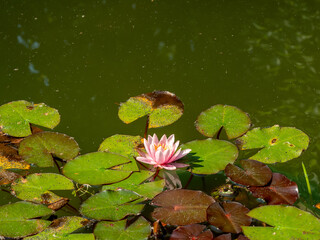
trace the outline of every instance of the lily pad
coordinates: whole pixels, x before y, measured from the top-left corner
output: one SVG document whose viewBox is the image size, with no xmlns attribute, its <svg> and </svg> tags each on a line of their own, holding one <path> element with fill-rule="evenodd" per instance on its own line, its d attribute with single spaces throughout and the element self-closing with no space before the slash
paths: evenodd
<svg viewBox="0 0 320 240">
<path fill-rule="evenodd" d="M 212 137 L 218 133 L 221 128 L 224 128 L 228 137 L 228 139 L 232 139 L 240 136 L 247 132 L 251 126 L 251 122 L 249 116 L 244 112 L 234 106 L 222 105 L 219 104 L 211 107 L 200 114 L 195 124 L 198 131 L 202 134 L 208 137 Z"/>
<path fill-rule="evenodd" d="M 117 221 L 122 219 L 128 215 L 133 215 L 137 214 L 141 212 L 144 206 L 143 204 L 137 204 L 141 201 L 141 197 L 133 192 L 126 190 L 122 190 L 114 191 L 108 190 L 99 193 L 91 197 L 84 202 L 81 206 L 80 211 L 84 216 L 92 218 L 99 220 L 108 220 Z"/>
<path fill-rule="evenodd" d="M 273 173 L 272 180 L 270 186 L 262 187 L 250 187 L 249 189 L 253 194 L 253 196 L 259 198 L 263 198 L 268 204 L 273 205 L 284 204 L 288 204 L 293 205 L 299 197 L 298 188 L 296 183 L 290 180 L 285 176 L 279 173 Z"/>
<path fill-rule="evenodd" d="M 57 219 L 53 220 L 51 225 L 39 234 L 25 238 L 23 239 L 28 240 L 43 240 L 52 239 L 65 240 L 69 239 L 75 235 L 79 238 L 77 239 L 90 240 L 94 240 L 94 235 L 92 234 L 71 234 L 72 232 L 85 226 L 90 222 L 86 219 L 81 217 L 73 216 L 67 216 Z"/>
<path fill-rule="evenodd" d="M 130 176 L 131 173 L 135 171 L 140 171 L 137 167 L 135 162 L 121 155 L 104 152 L 95 152 L 81 155 L 69 162 L 64 166 L 63 171 L 64 175 L 73 180 L 81 184 L 88 184 L 92 185 L 109 184 L 121 181 Z"/>
<path fill-rule="evenodd" d="M 225 172 L 226 176 L 230 178 L 233 181 L 240 184 L 247 186 L 263 186 L 268 184 L 272 177 L 272 172 L 268 166 L 260 162 L 253 160 L 241 160 L 240 163 L 243 168 L 243 169 L 239 168 L 239 167 L 229 163 L 225 169 Z"/>
<path fill-rule="evenodd" d="M 174 225 L 186 225 L 203 222 L 207 220 L 207 216 L 206 211 L 209 206 L 216 201 L 213 198 L 200 191 L 187 190 L 183 189 L 176 189 L 174 190 L 166 191 L 159 194 L 152 200 L 151 204 L 158 207 L 154 209 L 152 215 L 155 219 L 159 220 L 164 223 Z"/>
<path fill-rule="evenodd" d="M 252 240 L 267 240 L 274 239 L 281 240 L 296 239 L 307 240 L 320 239 L 320 220 L 310 213 L 301 210 L 295 207 L 289 206 L 265 206 L 257 208 L 250 211 L 248 215 L 254 218 L 264 222 L 272 227 L 242 227 L 245 235 Z"/>
<path fill-rule="evenodd" d="M 211 231 L 207 229 L 205 231 L 206 226 L 205 225 L 195 224 L 190 224 L 192 225 L 180 226 L 173 231 L 170 237 L 170 240 L 179 240 L 188 239 L 207 240 L 211 240 L 213 239 L 213 235 Z"/>
<path fill-rule="evenodd" d="M 233 163 L 237 159 L 238 155 L 238 150 L 236 146 L 229 142 L 221 140 L 211 139 L 204 140 L 197 140 L 189 142 L 181 146 L 184 149 L 191 149 L 192 151 L 186 157 L 186 159 L 190 160 L 192 165 L 192 172 L 196 174 L 214 174 L 224 169 L 228 163 Z"/>
<path fill-rule="evenodd" d="M 52 129 L 59 124 L 60 120 L 60 116 L 57 110 L 53 108 L 49 107 L 43 103 L 37 104 L 33 104 L 29 102 L 25 101 L 14 101 L 0 106 L 0 128 L 3 132 L 12 136 L 19 137 L 24 137 L 32 134 L 30 126 L 30 123 L 33 124 Z"/>
<path fill-rule="evenodd" d="M 307 149 L 309 143 L 309 139 L 307 135 L 300 130 L 292 127 L 280 127 L 277 125 L 272 126 L 274 127 L 259 129 L 261 128 L 256 128 L 248 132 L 243 136 L 237 140 L 237 144 L 241 150 L 254 149 L 262 149 L 250 158 L 256 160 L 266 163 L 286 162 L 287 161 L 300 156 L 302 152 Z"/>
<path fill-rule="evenodd" d="M 153 175 L 154 175 L 154 172 L 146 171 L 142 171 L 138 172 L 135 172 L 128 178 L 120 182 L 114 184 L 108 185 L 104 185 L 102 189 L 103 190 L 109 190 L 124 189 L 132 191 L 140 195 L 150 199 L 161 192 L 162 192 L 163 189 L 165 185 L 165 181 L 164 179 L 157 181 L 150 182 L 146 181 L 149 178 Z"/>
<path fill-rule="evenodd" d="M 184 109 L 184 105 L 176 95 L 172 93 L 165 91 L 155 91 L 153 92 L 144 94 L 134 97 L 129 98 L 125 103 L 121 103 L 118 114 L 119 118 L 125 123 L 130 123 L 144 116 L 149 115 L 149 128 L 155 128 L 169 125 L 179 119 L 183 113 Z"/>
<path fill-rule="evenodd" d="M 16 202 L 16 203 L 0 206 L 0 236 L 3 236 L 11 238 L 18 238 L 37 233 L 43 230 L 49 226 L 51 222 L 46 220 L 38 219 L 32 219 L 52 214 L 54 212 L 43 205 L 36 204 L 28 202 Z"/>
<path fill-rule="evenodd" d="M 21 199 L 38 203 L 50 204 L 58 201 L 64 198 L 62 198 L 50 191 L 51 190 L 70 190 L 74 189 L 73 182 L 65 177 L 59 174 L 49 173 L 37 173 L 29 175 L 24 179 L 24 178 L 19 179 L 17 183 L 12 183 L 12 189 L 17 197 Z"/>
<path fill-rule="evenodd" d="M 208 222 L 213 225 L 225 232 L 238 233 L 242 232 L 241 226 L 247 226 L 251 224 L 252 218 L 246 215 L 250 210 L 238 202 L 226 202 L 220 203 L 216 202 L 209 206 L 207 210 L 208 218 Z"/>
<path fill-rule="evenodd" d="M 122 155 L 126 157 L 135 157 L 139 155 L 137 151 L 136 150 L 137 147 L 142 144 L 142 138 L 139 136 L 121 135 L 117 134 L 107 138 L 101 143 L 98 151 L 102 151 L 114 153 Z"/>
<path fill-rule="evenodd" d="M 139 219 L 132 224 L 127 227 L 126 226 L 126 220 L 124 220 L 116 222 L 105 222 L 107 221 L 98 222 L 94 230 L 94 236 L 95 234 L 97 240 L 138 240 L 136 239 L 143 240 L 147 240 L 149 235 L 150 235 L 151 230 L 150 223 L 140 216 Z"/>
<path fill-rule="evenodd" d="M 19 149 L 19 153 L 23 158 L 27 162 L 36 164 L 40 167 L 49 167 L 54 166 L 53 157 L 57 157 L 66 161 L 70 160 L 78 155 L 80 149 L 77 143 L 73 138 L 68 136 L 64 134 L 52 132 L 40 132 L 24 139 L 20 144 Z"/>
</svg>

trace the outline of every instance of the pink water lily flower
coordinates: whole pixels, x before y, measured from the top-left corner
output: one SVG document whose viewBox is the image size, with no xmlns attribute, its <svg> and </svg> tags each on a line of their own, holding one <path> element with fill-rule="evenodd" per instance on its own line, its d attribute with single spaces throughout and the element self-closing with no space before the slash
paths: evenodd
<svg viewBox="0 0 320 240">
<path fill-rule="evenodd" d="M 181 148 L 177 150 L 179 144 L 179 140 L 174 144 L 174 133 L 168 138 L 164 134 L 159 141 L 155 133 L 153 136 L 154 137 L 148 136 L 148 140 L 144 139 L 144 144 L 146 152 L 138 151 L 140 155 L 135 160 L 152 165 L 156 168 L 163 168 L 169 170 L 175 170 L 176 168 L 180 168 L 184 167 L 189 166 L 188 164 L 178 163 L 173 162 L 183 157 L 189 153 L 192 150 L 190 149 L 181 150 Z"/>
</svg>

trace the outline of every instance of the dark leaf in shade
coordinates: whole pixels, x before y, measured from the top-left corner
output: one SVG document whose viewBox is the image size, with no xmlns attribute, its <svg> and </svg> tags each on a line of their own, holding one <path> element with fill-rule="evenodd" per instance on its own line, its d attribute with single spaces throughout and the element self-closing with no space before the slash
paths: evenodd
<svg viewBox="0 0 320 240">
<path fill-rule="evenodd" d="M 258 198 L 262 198 L 270 205 L 286 204 L 293 205 L 298 198 L 299 197 L 297 184 L 294 182 L 290 180 L 285 176 L 279 173 L 273 173 L 272 181 L 270 185 L 271 186 L 261 187 L 250 187 L 249 190 L 254 194 L 252 195 Z"/>
<path fill-rule="evenodd" d="M 219 237 L 214 238 L 214 240 L 232 240 L 232 238 L 231 233 L 227 233 L 229 234 L 224 234 L 217 236 Z"/>
<path fill-rule="evenodd" d="M 251 240 L 249 238 L 241 234 L 240 234 L 236 240 Z"/>
<path fill-rule="evenodd" d="M 233 181 L 240 184 L 247 186 L 264 186 L 268 184 L 272 177 L 272 172 L 268 166 L 263 163 L 253 160 L 241 160 L 240 163 L 243 169 L 242 169 L 237 166 L 229 163 L 225 169 L 225 172 L 226 176 L 230 178 Z"/>
<path fill-rule="evenodd" d="M 249 211 L 249 209 L 239 203 L 235 202 L 224 202 L 220 204 L 217 202 L 209 206 L 207 210 L 208 218 L 208 222 L 213 225 L 225 232 L 238 233 L 242 232 L 241 226 L 247 226 L 251 224 L 251 217 L 246 215 Z"/>
<path fill-rule="evenodd" d="M 209 230 L 205 230 L 206 226 L 198 224 L 190 224 L 192 225 L 181 226 L 175 229 L 172 234 L 170 238 L 170 240 L 183 240 L 188 239 L 205 240 L 209 240 L 213 239 L 213 235 L 211 231 Z"/>
<path fill-rule="evenodd" d="M 213 198 L 200 191 L 187 190 L 183 189 L 177 189 L 164 192 L 159 194 L 152 200 L 151 204 L 159 207 L 155 209 L 152 215 L 155 219 L 159 220 L 164 223 L 174 225 L 186 225 L 190 224 L 203 222 L 207 220 L 206 214 L 206 210 L 209 206 L 211 204 L 215 202 Z"/>
</svg>

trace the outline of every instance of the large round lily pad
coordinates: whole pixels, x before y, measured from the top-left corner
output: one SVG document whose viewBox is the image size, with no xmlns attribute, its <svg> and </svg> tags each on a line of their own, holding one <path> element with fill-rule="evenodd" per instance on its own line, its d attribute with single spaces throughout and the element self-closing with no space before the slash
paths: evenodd
<svg viewBox="0 0 320 240">
<path fill-rule="evenodd" d="M 32 219 L 35 218 L 40 217 L 52 214 L 54 212 L 45 206 L 28 202 L 16 202 L 16 203 L 0 206 L 0 236 L 3 236 L 11 238 L 18 238 L 37 233 L 43 230 L 50 225 L 50 221 L 39 219 Z"/>
<path fill-rule="evenodd" d="M 208 137 L 212 137 L 223 127 L 229 139 L 232 139 L 241 136 L 249 130 L 251 123 L 249 116 L 244 112 L 234 106 L 222 105 L 219 104 L 211 107 L 200 114 L 195 124 L 198 131 L 202 134 Z"/>
<path fill-rule="evenodd" d="M 165 126 L 171 124 L 180 118 L 183 113 L 184 109 L 184 105 L 176 95 L 172 93 L 165 91 L 155 91 L 153 92 L 144 94 L 134 97 L 129 98 L 125 103 L 121 103 L 118 114 L 119 118 L 124 122 L 128 124 L 144 116 L 149 115 L 149 128 L 155 128 Z"/>
<path fill-rule="evenodd" d="M 64 175 L 73 180 L 79 183 L 84 184 L 96 185 L 105 184 L 109 184 L 121 181 L 130 176 L 131 173 L 138 170 L 135 162 L 121 155 L 109 153 L 110 152 L 94 152 L 83 155 L 81 155 L 74 159 L 70 161 L 64 166 L 63 171 Z"/>
<path fill-rule="evenodd" d="M 237 144 L 241 150 L 254 149 L 262 149 L 257 153 L 249 158 L 252 159 L 267 163 L 285 162 L 292 159 L 300 156 L 302 152 L 307 149 L 309 143 L 309 139 L 307 135 L 302 131 L 292 127 L 281 127 L 278 125 L 274 125 L 273 127 L 267 128 L 256 128 L 248 132 L 243 136 L 237 139 Z"/>
<path fill-rule="evenodd" d="M 68 136 L 64 134 L 53 132 L 40 132 L 24 139 L 20 144 L 19 149 L 19 153 L 23 158 L 27 162 L 36 164 L 40 167 L 47 167 L 54 166 L 53 157 L 54 156 L 67 161 L 77 156 L 79 152 L 79 147 L 77 143 L 73 138 Z"/>
<path fill-rule="evenodd" d="M 32 134 L 30 126 L 30 123 L 33 124 L 52 129 L 59 124 L 60 120 L 60 116 L 57 110 L 53 108 L 49 107 L 43 103 L 37 104 L 33 104 L 29 102 L 25 101 L 14 101 L 0 106 L 0 128 L 3 132 L 12 136 L 19 137 L 24 137 Z"/>
<path fill-rule="evenodd" d="M 192 172 L 196 174 L 214 174 L 224 169 L 228 163 L 233 163 L 237 159 L 238 155 L 238 150 L 236 146 L 229 142 L 221 140 L 211 139 L 204 140 L 197 140 L 189 142 L 181 146 L 184 149 L 190 149 L 192 150 L 186 158 L 189 160 L 192 168 Z"/>
<path fill-rule="evenodd" d="M 301 210 L 295 207 L 289 206 L 282 206 L 265 206 L 253 209 L 247 214 L 251 217 L 257 219 L 266 223 L 272 227 L 249 227 L 243 226 L 242 228 L 245 234 L 249 239 L 254 240 L 267 240 L 274 239 L 281 240 L 296 239 L 309 240 L 320 239 L 320 220 L 310 213 Z"/>
</svg>

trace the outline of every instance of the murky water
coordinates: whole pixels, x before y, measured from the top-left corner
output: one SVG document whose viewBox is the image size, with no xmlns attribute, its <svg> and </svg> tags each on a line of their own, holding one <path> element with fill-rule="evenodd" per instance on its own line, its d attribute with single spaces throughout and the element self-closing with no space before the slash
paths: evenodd
<svg viewBox="0 0 320 240">
<path fill-rule="evenodd" d="M 132 96 L 155 90 L 166 90 L 176 93 L 185 104 L 185 114 L 179 121 L 170 126 L 150 131 L 162 134 L 175 133 L 182 142 L 203 138 L 195 129 L 193 124 L 199 113 L 217 103 L 234 105 L 249 113 L 254 126 L 267 127 L 276 124 L 283 126 L 295 126 L 309 135 L 311 139 L 310 147 L 297 161 L 293 160 L 285 164 L 277 164 L 274 168 L 298 182 L 302 195 L 308 199 L 307 190 L 301 167 L 302 159 L 306 167 L 312 184 L 313 204 L 320 201 L 319 181 L 320 129 L 320 81 L 319 77 L 320 51 L 320 1 L 201 1 L 171 1 L 167 0 L 129 1 L 22 1 L 2 0 L 0 4 L 0 47 L 1 51 L 0 66 L 0 104 L 15 100 L 25 99 L 36 103 L 43 102 L 58 109 L 63 120 L 56 130 L 75 137 L 82 149 L 82 153 L 95 151 L 104 138 L 117 133 L 137 135 L 144 132 L 145 118 L 128 125 L 122 123 L 117 116 L 118 104 Z"/>
</svg>

